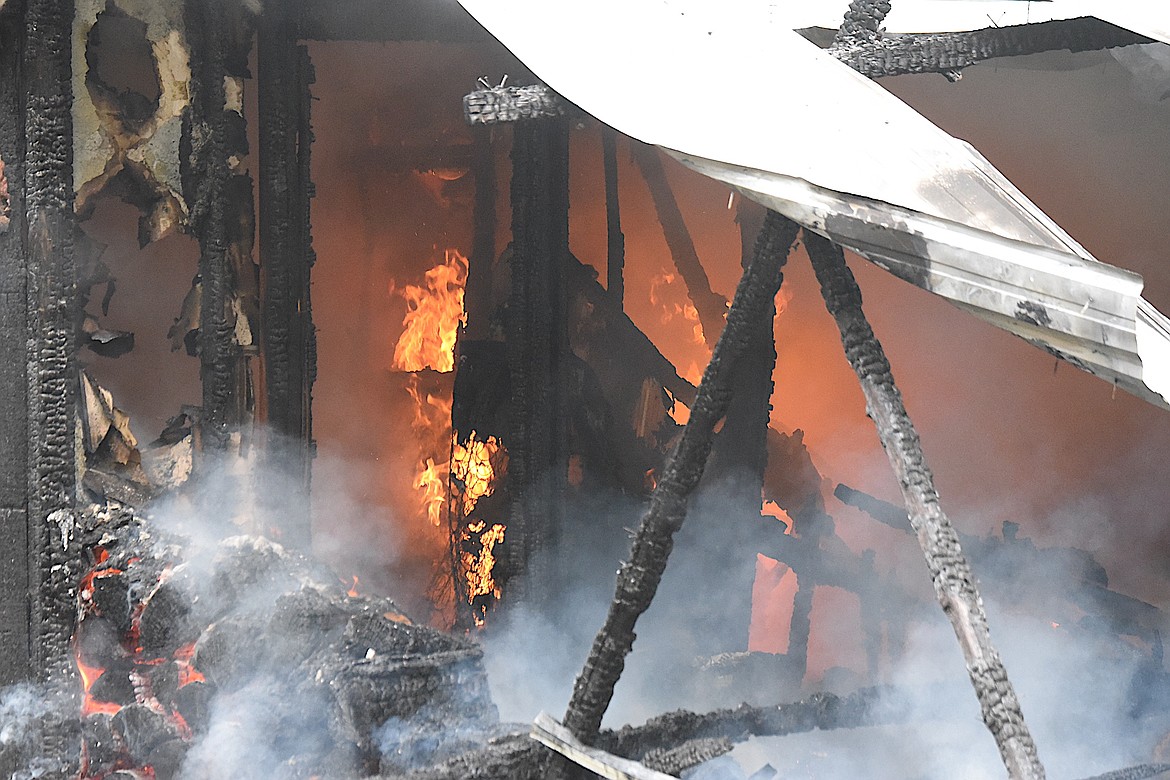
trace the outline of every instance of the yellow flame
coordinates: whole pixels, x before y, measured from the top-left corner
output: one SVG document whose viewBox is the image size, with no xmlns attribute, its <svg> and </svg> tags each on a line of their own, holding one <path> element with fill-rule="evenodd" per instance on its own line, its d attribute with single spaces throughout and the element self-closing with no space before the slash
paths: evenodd
<svg viewBox="0 0 1170 780">
<path fill-rule="evenodd" d="M 408 310 L 403 320 L 404 330 L 395 347 L 393 362 L 393 369 L 404 371 L 420 371 L 428 368 L 441 372 L 451 372 L 454 367 L 454 350 L 459 324 L 465 322 L 464 291 L 468 269 L 468 260 L 455 249 L 447 249 L 443 261 L 425 273 L 423 286 L 407 285 L 397 292 L 407 302 Z"/>
<path fill-rule="evenodd" d="M 478 441 L 477 434 L 473 429 L 464 445 L 455 440 L 451 465 L 451 474 L 462 483 L 461 510 L 462 516 L 466 517 L 470 515 L 479 499 L 492 494 L 496 476 L 492 461 L 500 456 L 502 448 L 495 436 L 489 436 L 486 441 Z"/>
</svg>

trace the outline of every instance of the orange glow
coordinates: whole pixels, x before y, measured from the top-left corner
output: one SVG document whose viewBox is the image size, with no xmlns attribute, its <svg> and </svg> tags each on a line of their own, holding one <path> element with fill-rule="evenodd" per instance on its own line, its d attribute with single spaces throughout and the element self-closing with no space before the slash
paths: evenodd
<svg viewBox="0 0 1170 780">
<path fill-rule="evenodd" d="M 356 597 L 360 594 L 358 593 L 359 577 L 356 575 L 352 575 L 352 582 L 351 586 L 347 589 L 347 596 L 352 597 L 350 598 Z"/>
<path fill-rule="evenodd" d="M 196 644 L 192 642 L 176 650 L 173 657 L 178 668 L 179 676 L 179 688 L 194 682 L 206 682 L 205 677 L 196 669 L 191 664 L 191 660 L 194 654 Z"/>
<path fill-rule="evenodd" d="M 397 292 L 407 302 L 408 310 L 403 321 L 404 331 L 394 350 L 393 368 L 402 371 L 417 371 L 429 369 L 441 372 L 451 372 L 454 367 L 454 349 L 459 326 L 466 319 L 463 307 L 464 290 L 468 269 L 468 260 L 455 249 L 447 249 L 444 261 L 425 273 L 425 287 L 407 285 Z"/>
<path fill-rule="evenodd" d="M 447 463 L 438 464 L 431 458 L 426 458 L 423 464 L 423 469 L 415 479 L 413 487 L 419 490 L 419 500 L 424 508 L 429 522 L 436 527 L 440 525 L 447 498 L 446 482 L 449 471 Z"/>
<path fill-rule="evenodd" d="M 83 662 L 79 648 L 75 648 L 74 657 L 83 686 L 83 694 L 82 713 L 83 717 L 94 714 L 115 714 L 122 708 L 120 704 L 96 701 L 89 693 L 94 683 L 101 677 L 105 670 L 100 667 L 91 666 Z"/>
</svg>

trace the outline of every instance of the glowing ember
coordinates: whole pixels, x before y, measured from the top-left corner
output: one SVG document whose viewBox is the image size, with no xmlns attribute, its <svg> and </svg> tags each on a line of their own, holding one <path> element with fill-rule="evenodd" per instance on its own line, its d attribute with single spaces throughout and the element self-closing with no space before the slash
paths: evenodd
<svg viewBox="0 0 1170 780">
<path fill-rule="evenodd" d="M 425 273 L 425 287 L 407 285 L 397 292 L 407 301 L 408 310 L 403 322 L 405 329 L 395 348 L 393 366 L 398 371 L 416 371 L 431 369 L 441 372 L 451 372 L 454 367 L 454 350 L 459 324 L 465 321 L 463 303 L 468 261 L 458 251 L 448 249 L 445 254 L 445 260 Z"/>
</svg>

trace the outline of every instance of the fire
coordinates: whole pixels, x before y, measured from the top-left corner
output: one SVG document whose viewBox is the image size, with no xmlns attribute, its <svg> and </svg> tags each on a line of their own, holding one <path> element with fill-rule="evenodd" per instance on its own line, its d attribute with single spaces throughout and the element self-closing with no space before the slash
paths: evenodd
<svg viewBox="0 0 1170 780">
<path fill-rule="evenodd" d="M 394 350 L 393 368 L 402 371 L 418 371 L 429 369 L 445 373 L 454 370 L 454 351 L 459 325 L 465 321 L 464 302 L 464 290 L 468 269 L 468 260 L 455 249 L 447 249 L 444 261 L 426 272 L 424 286 L 406 285 L 397 293 L 407 301 L 408 309 L 403 322 L 404 330 Z"/>
<path fill-rule="evenodd" d="M 666 290 L 671 289 L 677 278 L 676 274 L 664 271 L 656 276 L 651 280 L 650 293 L 650 302 L 662 311 L 661 320 L 665 325 L 678 317 L 682 318 L 690 328 L 690 341 L 697 345 L 706 346 L 704 334 L 697 310 L 691 301 L 687 299 L 682 302 L 668 300 L 668 298 L 678 298 L 677 294 L 666 294 Z"/>
<path fill-rule="evenodd" d="M 464 540 L 479 548 L 478 555 L 465 549 L 462 554 L 462 560 L 467 588 L 467 601 L 476 607 L 474 618 L 477 625 L 483 625 L 486 612 L 486 605 L 476 604 L 476 600 L 488 596 L 500 599 L 501 591 L 493 576 L 493 572 L 496 561 L 494 551 L 495 545 L 505 540 L 505 526 L 497 523 L 488 527 L 486 521 L 480 520 L 468 525 L 464 532 Z"/>
<path fill-rule="evenodd" d="M 506 458 L 506 453 L 495 436 L 489 436 L 486 441 L 478 441 L 477 434 L 473 429 L 464 445 L 454 441 L 450 473 L 462 486 L 461 504 L 459 508 L 463 517 L 469 517 L 480 498 L 491 495 L 494 490 L 496 477 L 493 462 L 499 459 L 501 454 Z"/>
<path fill-rule="evenodd" d="M 437 464 L 431 457 L 424 460 L 424 467 L 413 483 L 413 487 L 419 490 L 419 500 L 424 508 L 429 522 L 434 526 L 439 526 L 447 503 L 447 476 L 449 472 L 449 463 Z"/>
</svg>

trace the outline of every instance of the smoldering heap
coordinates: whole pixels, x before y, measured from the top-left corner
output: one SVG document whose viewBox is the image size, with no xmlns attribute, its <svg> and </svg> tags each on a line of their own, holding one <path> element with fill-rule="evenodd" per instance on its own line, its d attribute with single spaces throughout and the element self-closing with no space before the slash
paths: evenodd
<svg viewBox="0 0 1170 780">
<path fill-rule="evenodd" d="M 159 534 L 140 517 L 118 509 L 107 513 L 92 551 L 94 563 L 80 589 L 75 651 L 85 684 L 82 778 L 354 777 L 423 766 L 483 742 L 498 723 L 477 646 L 470 641 L 415 624 L 389 599 L 359 595 L 326 569 L 266 538 L 235 535 L 202 552 L 187 541 Z"/>
</svg>

